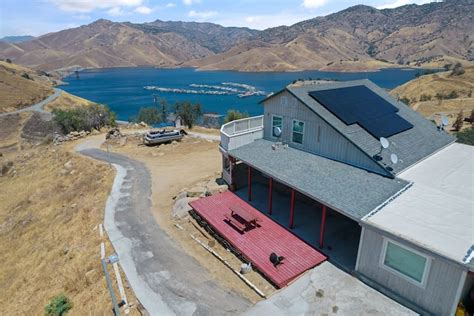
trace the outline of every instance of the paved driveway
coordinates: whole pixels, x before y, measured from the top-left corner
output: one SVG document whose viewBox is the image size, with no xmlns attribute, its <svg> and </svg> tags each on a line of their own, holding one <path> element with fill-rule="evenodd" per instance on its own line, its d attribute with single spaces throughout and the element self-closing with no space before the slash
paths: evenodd
<svg viewBox="0 0 474 316">
<path fill-rule="evenodd" d="M 16 111 L 9 112 L 5 113 L 0 113 L 0 116 L 7 116 L 7 115 L 19 113 L 29 111 L 34 111 L 38 112 L 43 113 L 47 116 L 47 119 L 51 119 L 51 113 L 45 110 L 44 111 L 44 106 L 51 102 L 61 95 L 62 92 L 63 91 L 57 88 L 52 88 L 54 89 L 54 93 L 43 100 L 35 104 Z"/>
<path fill-rule="evenodd" d="M 337 268 L 329 262 L 324 262 L 298 279 L 292 284 L 283 290 L 277 293 L 265 301 L 261 301 L 248 311 L 245 315 L 270 315 L 274 316 L 283 315 L 395 315 L 399 316 L 404 315 L 418 315 L 406 308 L 366 285 L 357 279 Z"/>
<path fill-rule="evenodd" d="M 106 207 L 104 225 L 111 241 L 120 259 L 120 263 L 135 294 L 151 315 L 211 315 L 240 314 L 250 307 L 251 303 L 237 294 L 226 289 L 217 284 L 208 271 L 176 245 L 156 222 L 150 210 L 151 182 L 150 174 L 143 164 L 118 154 L 108 153 L 98 149 L 84 149 L 88 144 L 83 144 L 78 148 L 81 154 L 97 159 L 112 163 L 117 170 L 117 174 Z"/>
</svg>

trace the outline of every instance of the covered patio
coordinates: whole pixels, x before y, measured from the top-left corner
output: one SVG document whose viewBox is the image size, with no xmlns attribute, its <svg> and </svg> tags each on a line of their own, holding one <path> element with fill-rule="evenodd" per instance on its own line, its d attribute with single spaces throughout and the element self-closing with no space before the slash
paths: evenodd
<svg viewBox="0 0 474 316">
<path fill-rule="evenodd" d="M 274 148 L 272 141 L 258 140 L 250 144 L 240 147 L 229 152 L 232 187 L 237 195 L 290 231 L 326 255 L 331 262 L 348 271 L 353 271 L 356 263 L 361 229 L 358 223 L 362 218 L 408 185 L 405 181 L 381 177 L 360 169 L 315 155 L 291 148 Z"/>
</svg>

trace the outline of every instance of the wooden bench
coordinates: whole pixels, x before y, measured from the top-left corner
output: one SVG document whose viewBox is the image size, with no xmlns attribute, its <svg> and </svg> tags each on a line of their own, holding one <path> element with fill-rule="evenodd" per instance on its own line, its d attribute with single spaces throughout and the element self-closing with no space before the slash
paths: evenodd
<svg viewBox="0 0 474 316">
<path fill-rule="evenodd" d="M 258 216 L 251 213 L 242 207 L 238 205 L 234 205 L 229 208 L 231 212 L 225 215 L 226 219 L 235 227 L 242 232 L 244 232 L 248 229 L 252 227 L 256 227 L 259 220 Z"/>
</svg>

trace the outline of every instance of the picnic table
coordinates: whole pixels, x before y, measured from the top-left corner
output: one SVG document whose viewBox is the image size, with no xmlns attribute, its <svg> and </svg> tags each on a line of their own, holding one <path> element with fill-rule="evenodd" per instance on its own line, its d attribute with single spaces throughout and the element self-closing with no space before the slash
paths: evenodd
<svg viewBox="0 0 474 316">
<path fill-rule="evenodd" d="M 225 215 L 226 218 L 231 224 L 242 232 L 244 232 L 248 229 L 257 227 L 257 223 L 259 219 L 257 215 L 250 212 L 239 205 L 233 205 L 229 207 L 230 213 Z"/>
</svg>

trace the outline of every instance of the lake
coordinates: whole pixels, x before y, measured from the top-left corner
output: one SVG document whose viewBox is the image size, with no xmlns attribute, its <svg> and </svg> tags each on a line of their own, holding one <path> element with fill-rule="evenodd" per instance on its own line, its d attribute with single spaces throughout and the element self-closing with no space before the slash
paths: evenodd
<svg viewBox="0 0 474 316">
<path fill-rule="evenodd" d="M 172 104 L 178 101 L 186 101 L 199 102 L 202 106 L 204 112 L 212 112 L 225 114 L 229 108 L 247 112 L 252 116 L 263 114 L 263 108 L 257 103 L 264 98 L 261 94 L 279 91 L 286 85 L 297 79 L 334 79 L 342 81 L 361 79 L 368 79 L 380 86 L 387 89 L 391 89 L 412 79 L 424 70 L 404 69 L 389 69 L 373 72 L 350 73 L 314 71 L 255 73 L 227 71 L 199 71 L 190 68 L 170 69 L 160 69 L 152 67 L 139 67 L 135 68 L 118 68 L 89 70 L 81 71 L 78 78 L 73 74 L 63 80 L 68 84 L 59 87 L 63 90 L 98 103 L 106 104 L 115 112 L 120 120 L 126 120 L 135 115 L 141 107 L 153 105 L 153 94 L 157 95 Z M 240 94 L 252 95 L 245 97 L 239 97 Z"/>
</svg>

